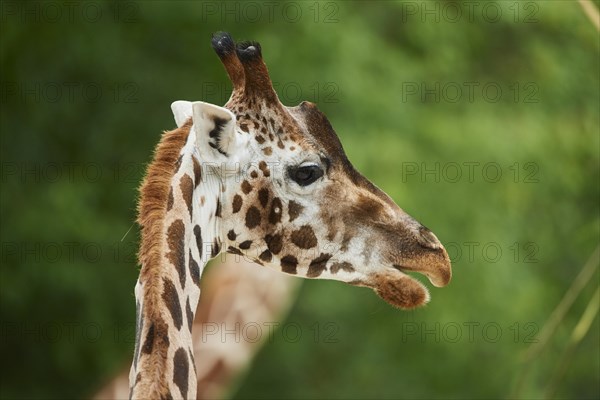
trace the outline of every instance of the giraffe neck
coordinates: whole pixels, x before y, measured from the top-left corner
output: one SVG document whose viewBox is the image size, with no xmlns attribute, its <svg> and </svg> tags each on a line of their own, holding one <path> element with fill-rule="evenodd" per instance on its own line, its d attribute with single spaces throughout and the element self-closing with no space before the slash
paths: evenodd
<svg viewBox="0 0 600 400">
<path fill-rule="evenodd" d="M 135 288 L 137 315 L 134 359 L 130 372 L 130 398 L 194 398 L 196 394 L 196 377 L 191 330 L 200 294 L 199 284 L 203 269 L 207 261 L 219 253 L 221 241 L 218 234 L 219 224 L 221 185 L 218 176 L 207 167 L 203 167 L 195 150 L 195 135 L 190 131 L 191 121 L 180 128 L 164 134 L 141 190 L 140 223 L 142 227 L 142 240 L 140 251 L 141 272 Z M 173 171 L 166 177 L 165 171 Z"/>
</svg>

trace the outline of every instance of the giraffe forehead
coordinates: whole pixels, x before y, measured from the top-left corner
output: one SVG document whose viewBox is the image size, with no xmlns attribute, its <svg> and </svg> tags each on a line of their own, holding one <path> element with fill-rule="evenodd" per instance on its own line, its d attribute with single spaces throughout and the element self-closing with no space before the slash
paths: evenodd
<svg viewBox="0 0 600 400">
<path fill-rule="evenodd" d="M 254 102 L 245 99 L 243 102 L 239 101 L 226 105 L 236 116 L 238 128 L 243 132 L 251 135 L 260 151 L 266 157 L 276 154 L 281 155 L 281 151 L 293 152 L 302 150 L 306 151 L 315 150 L 314 143 L 307 139 L 307 133 L 305 128 L 301 122 L 295 119 L 288 109 L 280 104 Z"/>
<path fill-rule="evenodd" d="M 275 178 L 284 178 L 289 165 L 326 159 L 330 189 L 335 191 L 337 197 L 341 193 L 356 192 L 354 193 L 367 192 L 376 199 L 371 201 L 361 200 L 359 209 L 381 212 L 381 203 L 390 203 L 391 199 L 356 171 L 348 159 L 337 135 L 326 116 L 312 103 L 304 102 L 295 107 L 286 107 L 279 103 L 267 103 L 241 97 L 226 106 L 236 114 L 238 127 L 254 138 L 254 145 L 258 157 L 269 166 L 266 174 L 263 168 L 254 172 L 254 177 L 267 178 L 266 186 L 276 186 Z M 250 191 L 248 183 L 243 183 L 239 195 L 246 197 Z M 254 200 L 246 199 L 245 206 L 261 201 L 253 195 Z M 240 208 L 239 200 L 234 209 Z M 249 178 L 253 186 L 256 182 Z"/>
</svg>

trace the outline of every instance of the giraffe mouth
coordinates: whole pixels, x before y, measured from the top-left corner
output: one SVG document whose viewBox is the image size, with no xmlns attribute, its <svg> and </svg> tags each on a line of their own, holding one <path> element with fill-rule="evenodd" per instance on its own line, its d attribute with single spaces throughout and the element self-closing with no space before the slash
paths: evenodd
<svg viewBox="0 0 600 400">
<path fill-rule="evenodd" d="M 413 309 L 425 305 L 431 299 L 428 290 L 422 283 L 406 273 L 402 267 L 394 265 L 394 269 L 389 269 L 384 272 L 379 272 L 374 274 L 369 277 L 367 282 L 363 285 L 372 288 L 376 293 L 380 297 L 389 304 L 400 309 Z"/>
<path fill-rule="evenodd" d="M 414 275 L 415 273 L 419 273 L 426 276 L 431 282 L 431 279 L 425 272 L 417 271 L 415 269 L 407 267 L 402 265 L 397 264 L 393 264 L 393 268 L 399 271 L 405 275 L 409 276 L 414 279 L 418 280 Z"/>
<path fill-rule="evenodd" d="M 446 252 L 442 247 L 441 251 L 432 252 L 422 256 L 417 260 L 405 260 L 401 263 L 392 264 L 392 266 L 371 275 L 361 284 L 371 288 L 386 302 L 400 309 L 411 309 L 422 306 L 429 302 L 430 298 L 429 292 L 425 285 L 413 276 L 415 272 L 425 275 L 434 286 L 439 287 L 447 285 L 451 278 L 451 264 Z"/>
<path fill-rule="evenodd" d="M 385 301 L 395 307 L 402 309 L 413 309 L 424 305 L 429 302 L 430 298 L 429 292 L 425 285 L 413 276 L 415 272 L 425 275 L 434 286 L 442 287 L 448 284 L 451 278 L 451 264 L 445 249 L 442 247 L 432 252 L 428 252 L 415 259 L 405 259 L 381 270 L 370 274 L 366 278 L 351 282 L 353 285 L 370 287 Z"/>
<path fill-rule="evenodd" d="M 430 268 L 424 269 L 419 269 L 409 266 L 394 264 L 393 267 L 397 270 L 408 276 L 414 276 L 414 273 L 418 273 L 423 275 L 427 277 L 431 284 L 437 287 L 442 287 L 446 286 L 449 282 L 451 278 L 451 273 L 448 265 L 447 269 L 445 265 L 441 267 L 434 270 Z"/>
</svg>

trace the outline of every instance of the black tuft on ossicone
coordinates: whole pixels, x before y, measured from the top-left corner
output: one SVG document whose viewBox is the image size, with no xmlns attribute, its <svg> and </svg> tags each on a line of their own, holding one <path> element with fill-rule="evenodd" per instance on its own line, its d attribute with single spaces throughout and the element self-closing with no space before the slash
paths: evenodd
<svg viewBox="0 0 600 400">
<path fill-rule="evenodd" d="M 211 41 L 212 46 L 216 53 L 221 57 L 231 54 L 235 51 L 235 44 L 231 36 L 228 32 L 222 32 L 221 31 L 213 33 Z"/>
<path fill-rule="evenodd" d="M 236 49 L 237 54 L 239 59 L 243 62 L 244 61 L 248 61 L 262 57 L 261 48 L 260 44 L 258 42 L 250 41 L 246 41 L 237 44 Z"/>
</svg>

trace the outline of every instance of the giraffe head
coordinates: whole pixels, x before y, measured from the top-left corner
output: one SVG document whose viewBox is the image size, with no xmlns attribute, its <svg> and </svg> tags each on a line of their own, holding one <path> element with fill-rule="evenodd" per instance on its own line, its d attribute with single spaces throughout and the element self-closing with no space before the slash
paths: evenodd
<svg viewBox="0 0 600 400">
<path fill-rule="evenodd" d="M 434 286 L 445 286 L 451 278 L 451 267 L 447 252 L 434 234 L 402 210 L 390 197 L 355 170 L 347 158 L 338 137 L 325 115 L 312 103 L 304 102 L 294 107 L 285 107 L 279 100 L 274 90 L 261 54 L 261 46 L 255 42 L 234 43 L 228 33 L 218 33 L 213 36 L 212 45 L 224 65 L 233 85 L 232 96 L 224 107 L 198 102 L 175 102 L 172 108 L 180 124 L 191 115 L 198 151 L 205 171 L 215 175 L 221 187 L 216 209 L 217 231 L 225 251 L 247 257 L 257 263 L 303 277 L 332 279 L 371 288 L 387 302 L 400 308 L 411 308 L 425 304 L 429 299 L 427 288 L 406 273 L 412 271 L 425 274 Z"/>
</svg>

